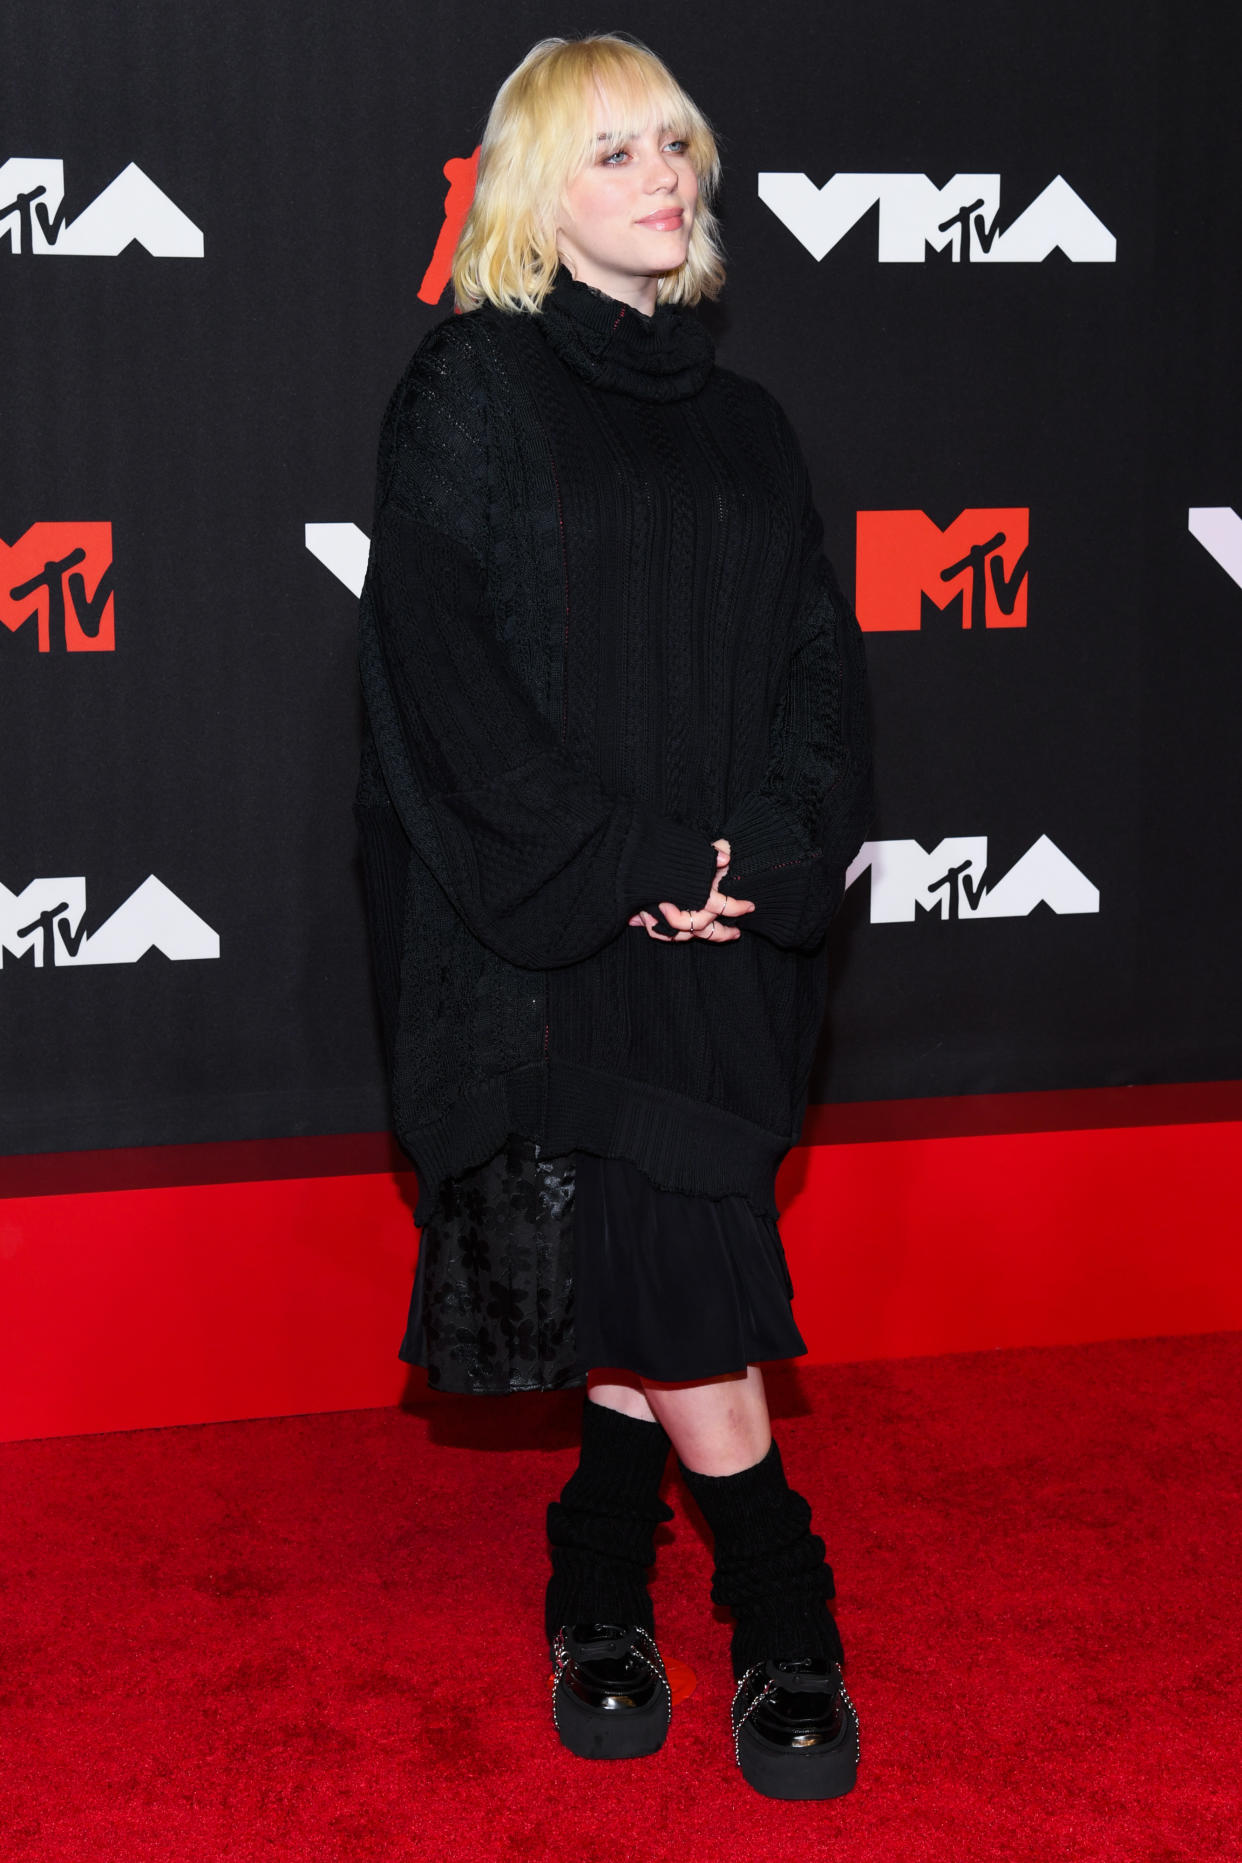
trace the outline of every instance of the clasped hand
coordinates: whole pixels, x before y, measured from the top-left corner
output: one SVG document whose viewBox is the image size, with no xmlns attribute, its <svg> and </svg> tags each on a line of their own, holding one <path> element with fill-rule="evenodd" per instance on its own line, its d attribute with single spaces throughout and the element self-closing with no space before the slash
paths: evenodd
<svg viewBox="0 0 1242 1863">
<path fill-rule="evenodd" d="M 644 927 L 650 937 L 662 942 L 682 942 L 695 938 L 718 943 L 735 940 L 740 937 L 740 928 L 723 922 L 754 910 L 754 902 L 729 896 L 721 890 L 731 858 L 731 849 L 728 840 L 718 839 L 712 843 L 717 851 L 716 872 L 706 905 L 693 912 L 685 911 L 668 902 L 660 902 L 660 909 L 666 922 L 677 928 L 673 933 L 656 928 L 661 923 L 653 912 L 641 911 L 629 918 L 628 925 Z"/>
</svg>

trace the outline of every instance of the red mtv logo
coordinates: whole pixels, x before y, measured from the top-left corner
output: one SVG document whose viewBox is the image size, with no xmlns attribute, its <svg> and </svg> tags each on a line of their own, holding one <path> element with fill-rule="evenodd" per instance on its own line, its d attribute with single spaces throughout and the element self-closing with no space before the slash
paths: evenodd
<svg viewBox="0 0 1242 1863">
<path fill-rule="evenodd" d="M 942 531 L 922 510 L 861 511 L 857 514 L 856 613 L 864 631 L 919 630 L 924 594 L 941 610 L 960 598 L 963 628 L 1026 627 L 1027 618 L 1027 564 L 1029 516 L 1028 508 L 972 508 L 964 511 Z"/>
<path fill-rule="evenodd" d="M 451 158 L 445 163 L 443 173 L 450 184 L 444 205 L 444 218 L 434 251 L 417 294 L 420 300 L 432 304 L 438 303 L 450 279 L 453 253 L 474 195 L 480 151 L 477 147 L 469 158 Z"/>
<path fill-rule="evenodd" d="M 58 523 L 41 522 L 33 525 L 11 546 L 0 539 L 0 623 L 14 633 L 35 618 L 39 653 L 51 652 L 54 640 L 70 652 L 111 651 L 115 649 L 111 522 Z"/>
</svg>

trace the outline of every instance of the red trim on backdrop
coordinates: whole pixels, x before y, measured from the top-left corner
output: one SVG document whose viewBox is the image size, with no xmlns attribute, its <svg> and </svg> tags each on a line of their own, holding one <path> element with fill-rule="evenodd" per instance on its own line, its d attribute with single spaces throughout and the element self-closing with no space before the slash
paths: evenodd
<svg viewBox="0 0 1242 1863">
<path fill-rule="evenodd" d="M 288 1179 L 398 1173 L 411 1169 L 394 1138 L 386 1131 L 193 1144 L 10 1156 L 0 1160 L 0 1198 L 58 1195 Z"/>
<path fill-rule="evenodd" d="M 1242 1252 L 1238 1247 L 1242 1122 L 1200 1124 L 973 1136 L 801 1149 L 787 1160 L 780 1178 L 781 1228 L 796 1288 L 795 1312 L 814 1359 L 827 1362 L 1242 1329 Z"/>
<path fill-rule="evenodd" d="M 1242 1080 L 1038 1091 L 809 1106 L 802 1134 L 802 1145 L 885 1142 L 902 1139 L 1209 1122 L 1242 1119 Z M 367 1132 L 167 1146 L 17 1155 L 0 1158 L 0 1198 L 76 1194 L 87 1192 L 405 1171 L 410 1167 L 390 1133 Z"/>
<path fill-rule="evenodd" d="M 417 1249 L 411 1204 L 402 1196 L 413 1180 L 378 1174 L 12 1199 L 0 1205 L 0 1438 L 65 1434 L 381 1405 L 397 1401 L 406 1382 L 396 1357 Z"/>
<path fill-rule="evenodd" d="M 411 1177 L 382 1172 L 10 1198 L 0 1210 L 0 1437 L 14 1438 L 383 1405 L 400 1399 L 408 1374 L 397 1358 L 415 1259 Z M 1237 1187 L 1242 1121 L 800 1146 L 781 1170 L 782 1231 L 797 1292 L 795 1311 L 814 1362 L 1242 1328 L 1242 1257 L 1237 1247 Z"/>
<path fill-rule="evenodd" d="M 1201 1123 L 1242 1120 L 1242 1080 L 1033 1091 L 809 1106 L 802 1133 L 803 1145 L 883 1142 L 900 1139 L 937 1138 Z"/>
</svg>

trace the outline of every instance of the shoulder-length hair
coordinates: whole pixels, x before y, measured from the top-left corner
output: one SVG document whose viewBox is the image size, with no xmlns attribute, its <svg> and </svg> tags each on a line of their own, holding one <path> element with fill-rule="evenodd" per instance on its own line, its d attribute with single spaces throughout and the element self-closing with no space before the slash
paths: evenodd
<svg viewBox="0 0 1242 1863">
<path fill-rule="evenodd" d="M 725 279 L 719 232 L 711 204 L 721 175 L 717 146 L 710 124 L 660 59 L 639 41 L 613 34 L 572 39 L 550 38 L 538 42 L 503 83 L 492 106 L 482 140 L 475 194 L 455 250 L 452 275 L 458 309 L 469 310 L 485 301 L 509 310 L 538 311 L 557 271 L 556 216 L 565 186 L 597 155 L 596 94 L 605 96 L 611 115 L 610 130 L 620 144 L 653 127 L 685 139 L 700 190 L 685 263 L 658 279 L 657 303 L 689 305 L 718 295 Z"/>
</svg>

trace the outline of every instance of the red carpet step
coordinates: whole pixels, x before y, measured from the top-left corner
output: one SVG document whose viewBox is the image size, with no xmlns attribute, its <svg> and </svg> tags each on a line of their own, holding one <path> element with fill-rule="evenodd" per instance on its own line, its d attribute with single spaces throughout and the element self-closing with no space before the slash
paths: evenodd
<svg viewBox="0 0 1242 1863">
<path fill-rule="evenodd" d="M 0 1449 L 1 1853 L 8 1863 L 191 1863 L 427 1859 L 442 1863 L 833 1859 L 833 1863 L 1168 1862 L 1235 1858 L 1242 1824 L 1242 1634 L 1234 1596 L 1242 1517 L 1242 1334 L 820 1367 L 771 1380 L 790 1479 L 811 1496 L 838 1576 L 838 1613 L 862 1726 L 862 1770 L 853 1795 L 821 1806 L 759 1800 L 736 1774 L 728 1738 L 727 1630 L 709 1607 L 709 1555 L 678 1486 L 653 1588 L 662 1644 L 698 1678 L 659 1756 L 631 1764 L 576 1761 L 554 1741 L 540 1628 L 544 1505 L 570 1472 L 578 1396 L 452 1400 L 414 1391 L 406 1408 L 13 1444 Z"/>
</svg>

